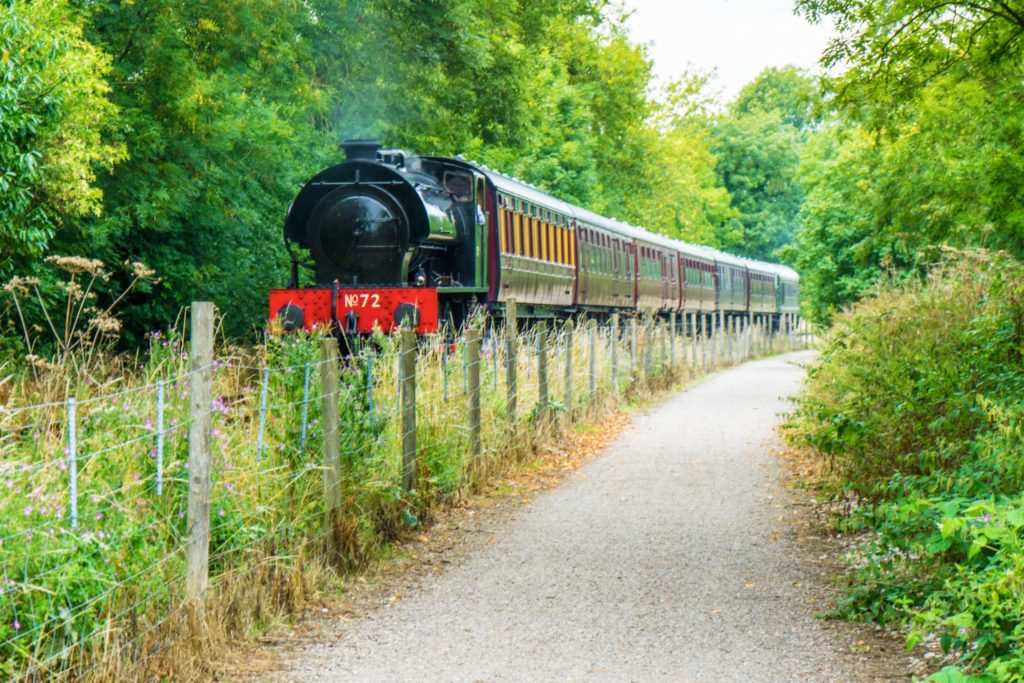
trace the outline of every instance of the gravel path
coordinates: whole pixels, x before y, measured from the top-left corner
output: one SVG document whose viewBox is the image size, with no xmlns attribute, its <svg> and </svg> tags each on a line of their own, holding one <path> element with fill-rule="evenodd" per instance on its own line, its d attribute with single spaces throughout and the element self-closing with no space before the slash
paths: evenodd
<svg viewBox="0 0 1024 683">
<path fill-rule="evenodd" d="M 490 544 L 403 600 L 352 623 L 337 642 L 305 649 L 284 679 L 291 681 L 722 681 L 808 682 L 860 680 L 834 645 L 826 626 L 814 618 L 806 573 L 785 534 L 776 459 L 770 454 L 780 413 L 788 408 L 784 397 L 798 389 L 807 352 L 755 362 L 718 374 L 639 417 L 598 459 L 518 513 Z"/>
</svg>

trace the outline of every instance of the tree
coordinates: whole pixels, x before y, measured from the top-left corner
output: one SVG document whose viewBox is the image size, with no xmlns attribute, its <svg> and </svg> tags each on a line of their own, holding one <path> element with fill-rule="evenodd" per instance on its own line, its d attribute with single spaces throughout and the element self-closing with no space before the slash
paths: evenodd
<svg viewBox="0 0 1024 683">
<path fill-rule="evenodd" d="M 958 79 L 1000 80 L 1009 72 L 1018 72 L 1024 32 L 1024 7 L 1011 0 L 797 0 L 797 10 L 813 22 L 832 19 L 838 34 L 825 51 L 822 61 L 826 67 L 844 65 L 846 73 L 833 80 L 832 86 L 849 112 L 870 120 L 875 127 L 910 107 L 921 89 L 950 74 Z"/>
<path fill-rule="evenodd" d="M 86 17 L 73 9 L 65 0 L 42 2 L 17 0 L 0 5 L 0 251 L 5 256 L 0 262 L 0 280 L 23 271 L 44 254 L 59 230 L 72 220 L 101 213 L 104 193 L 97 183 L 97 175 L 124 158 L 125 146 L 109 138 L 118 111 L 109 98 L 110 89 L 104 78 L 110 69 L 110 56 L 82 36 Z"/>
<path fill-rule="evenodd" d="M 731 197 L 731 202 L 738 215 L 724 224 L 719 235 L 722 245 L 728 250 L 756 259 L 772 260 L 777 250 L 792 240 L 803 195 L 797 176 L 800 153 L 807 134 L 820 121 L 817 112 L 819 100 L 817 80 L 792 66 L 780 69 L 768 68 L 744 88 L 715 125 L 713 150 L 718 160 L 716 169 Z"/>
<path fill-rule="evenodd" d="M 736 116 L 758 113 L 776 112 L 780 115 L 782 123 L 802 132 L 815 128 L 821 121 L 821 101 L 820 86 L 816 77 L 792 65 L 779 68 L 773 67 L 766 68 L 750 83 L 744 86 L 730 106 L 730 111 Z"/>
<path fill-rule="evenodd" d="M 237 335 L 262 326 L 266 288 L 281 282 L 285 257 L 280 234 L 284 212 L 299 183 L 324 163 L 331 145 L 316 121 L 326 110 L 324 91 L 317 81 L 318 56 L 310 39 L 322 29 L 317 13 L 330 7 L 289 0 L 216 1 L 186 4 L 176 0 L 151 0 L 135 3 L 110 2 L 95 6 L 89 35 L 114 55 L 109 76 L 112 98 L 120 110 L 119 131 L 130 156 L 102 181 L 107 206 L 102 216 L 77 223 L 56 245 L 66 253 L 84 253 L 113 264 L 127 259 L 147 262 L 162 280 L 152 296 L 134 298 L 124 315 L 130 334 L 163 327 L 176 318 L 180 307 L 196 299 L 212 299 L 225 311 L 228 332 Z"/>
</svg>

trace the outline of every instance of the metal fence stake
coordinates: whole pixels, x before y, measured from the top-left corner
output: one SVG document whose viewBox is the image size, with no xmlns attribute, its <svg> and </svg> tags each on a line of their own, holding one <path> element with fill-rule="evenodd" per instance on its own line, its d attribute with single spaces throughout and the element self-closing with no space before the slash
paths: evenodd
<svg viewBox="0 0 1024 683">
<path fill-rule="evenodd" d="M 481 430 L 481 415 L 480 392 L 481 388 L 480 371 L 481 333 L 477 327 L 471 326 L 466 333 L 466 342 L 468 365 L 468 411 L 470 442 L 470 452 L 473 457 L 477 457 L 482 453 Z"/>
<path fill-rule="evenodd" d="M 414 331 L 403 327 L 400 337 L 401 426 L 402 462 L 402 486 L 405 491 L 412 491 L 416 486 L 416 376 L 416 339 Z"/>
<path fill-rule="evenodd" d="M 257 439 L 257 462 L 261 461 L 264 449 L 266 419 L 267 413 L 267 405 L 269 378 L 269 368 L 263 368 L 262 373 L 259 415 L 259 419 Z"/>
<path fill-rule="evenodd" d="M 77 414 L 77 399 L 68 397 L 66 405 L 68 448 L 69 496 L 69 516 L 70 526 L 73 530 L 78 527 L 78 492 L 77 469 L 77 435 L 76 430 Z"/>
<path fill-rule="evenodd" d="M 304 366 L 303 393 L 301 408 L 300 443 L 300 452 L 304 452 L 306 447 L 308 426 L 308 409 L 309 389 L 311 373 L 311 364 L 307 362 Z"/>
<path fill-rule="evenodd" d="M 156 398 L 157 402 L 156 411 L 156 478 L 155 483 L 157 496 L 162 496 L 163 487 L 164 436 L 165 438 L 164 424 L 165 402 L 165 386 L 163 380 L 158 380 L 156 384 Z"/>
<path fill-rule="evenodd" d="M 449 400 L 448 373 L 448 343 L 446 338 L 442 338 L 442 355 L 441 359 L 442 377 L 442 389 L 443 401 L 446 402 Z"/>
</svg>

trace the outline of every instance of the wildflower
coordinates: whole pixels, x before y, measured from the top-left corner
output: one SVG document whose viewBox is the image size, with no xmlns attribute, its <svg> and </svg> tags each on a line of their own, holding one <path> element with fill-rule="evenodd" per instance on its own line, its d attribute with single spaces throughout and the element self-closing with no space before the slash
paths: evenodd
<svg viewBox="0 0 1024 683">
<path fill-rule="evenodd" d="M 107 534 L 103 531 L 102 530 L 97 533 L 97 537 L 101 540 L 105 539 L 107 538 Z"/>
<path fill-rule="evenodd" d="M 95 504 L 100 502 L 101 498 L 98 494 L 94 494 L 90 496 L 90 502 L 94 503 Z"/>
<path fill-rule="evenodd" d="M 139 279 L 146 279 L 154 275 L 155 271 L 139 261 L 136 261 L 131 263 L 132 272 L 135 277 Z"/>
<path fill-rule="evenodd" d="M 52 256 L 46 258 L 46 261 L 55 265 L 60 269 L 73 274 L 85 272 L 95 276 L 104 276 L 103 262 L 97 259 L 90 259 L 82 257 Z"/>
<path fill-rule="evenodd" d="M 84 296 L 84 291 L 80 285 L 72 280 L 60 286 L 67 291 L 69 298 L 73 301 L 80 301 Z"/>
<path fill-rule="evenodd" d="M 16 631 L 20 631 L 21 627 L 21 625 L 18 619 L 14 619 L 11 624 L 12 628 Z"/>
<path fill-rule="evenodd" d="M 5 480 L 5 484 L 8 489 L 12 489 L 14 486 L 14 481 L 10 479 Z"/>
<path fill-rule="evenodd" d="M 218 513 L 220 517 L 224 517 L 225 515 L 225 511 L 222 509 L 221 508 L 218 512 Z"/>
<path fill-rule="evenodd" d="M 94 328 L 103 334 L 110 335 L 116 334 L 121 331 L 122 324 L 120 320 L 106 313 L 100 313 L 89 322 L 89 326 Z"/>
<path fill-rule="evenodd" d="M 25 295 L 29 294 L 29 287 L 36 287 L 39 283 L 39 279 L 30 277 L 15 277 L 3 286 L 4 291 L 14 294 L 18 294 Z"/>
<path fill-rule="evenodd" d="M 220 430 L 217 428 L 213 428 L 211 432 L 212 436 L 217 439 L 221 438 L 222 434 Z"/>
<path fill-rule="evenodd" d="M 104 519 L 104 514 L 101 512 L 97 512 L 95 516 L 96 521 L 100 521 Z"/>
<path fill-rule="evenodd" d="M 152 431 L 153 429 L 153 424 L 151 420 L 150 419 L 146 419 L 143 425 L 144 429 L 148 431 Z"/>
<path fill-rule="evenodd" d="M 31 515 L 33 511 L 33 510 L 32 506 L 26 506 L 23 510 L 23 515 L 27 517 Z"/>
</svg>

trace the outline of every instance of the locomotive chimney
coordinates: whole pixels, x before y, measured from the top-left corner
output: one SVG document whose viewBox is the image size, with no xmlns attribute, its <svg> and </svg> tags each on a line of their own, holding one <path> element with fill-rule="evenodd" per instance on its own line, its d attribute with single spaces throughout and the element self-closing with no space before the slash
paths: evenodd
<svg viewBox="0 0 1024 683">
<path fill-rule="evenodd" d="M 377 152 L 381 146 L 378 141 L 370 139 L 350 139 L 342 142 L 342 147 L 345 153 L 347 160 L 361 160 L 376 161 L 377 157 Z"/>
</svg>

